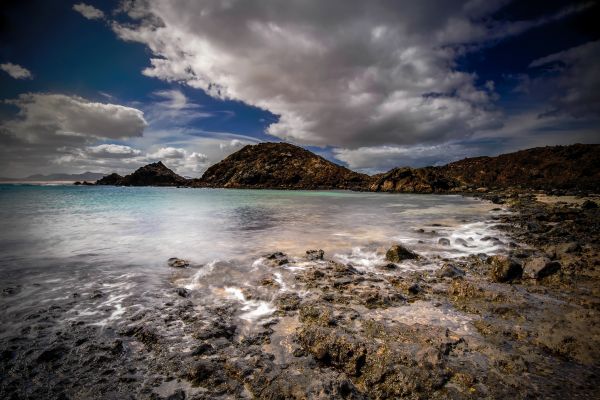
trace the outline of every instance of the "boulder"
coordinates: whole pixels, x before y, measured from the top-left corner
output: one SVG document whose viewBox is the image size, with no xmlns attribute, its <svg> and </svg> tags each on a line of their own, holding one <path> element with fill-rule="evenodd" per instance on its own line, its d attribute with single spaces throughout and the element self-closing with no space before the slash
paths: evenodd
<svg viewBox="0 0 600 400">
<path fill-rule="evenodd" d="M 274 266 L 281 266 L 285 264 L 288 264 L 289 262 L 287 255 L 281 252 L 273 252 L 275 253 L 268 254 L 263 257 L 267 260 L 267 261 L 269 265 Z"/>
<path fill-rule="evenodd" d="M 594 209 L 598 208 L 598 204 L 594 201 L 591 200 L 587 200 L 583 202 L 581 206 L 582 209 Z"/>
<path fill-rule="evenodd" d="M 167 263 L 169 267 L 178 268 L 184 268 L 188 266 L 189 266 L 189 262 L 186 260 L 181 259 L 173 257 L 168 259 Z"/>
<path fill-rule="evenodd" d="M 508 282 L 521 277 L 523 270 L 522 266 L 520 264 L 509 257 L 504 255 L 497 255 L 488 257 L 487 263 L 491 265 L 490 272 L 490 276 L 493 281 L 498 282 Z"/>
<path fill-rule="evenodd" d="M 311 261 L 319 260 L 323 260 L 324 256 L 324 251 L 320 249 L 318 250 L 307 250 L 306 253 L 306 258 Z"/>
<path fill-rule="evenodd" d="M 411 259 L 416 259 L 420 257 L 412 251 L 401 245 L 393 245 L 386 253 L 386 260 L 395 263 L 400 262 L 404 260 Z"/>
<path fill-rule="evenodd" d="M 440 278 L 444 278 L 446 277 L 450 278 L 461 277 L 465 275 L 465 272 L 457 267 L 453 265 L 449 264 L 445 264 L 445 265 L 436 271 L 436 276 Z"/>
<path fill-rule="evenodd" d="M 524 265 L 523 272 L 523 277 L 530 279 L 535 279 L 537 280 L 553 274 L 559 271 L 562 265 L 557 261 L 553 261 L 546 257 L 535 257 L 526 261 Z"/>
<path fill-rule="evenodd" d="M 444 246 L 450 246 L 450 240 L 446 238 L 441 238 L 438 240 L 438 244 Z"/>
</svg>

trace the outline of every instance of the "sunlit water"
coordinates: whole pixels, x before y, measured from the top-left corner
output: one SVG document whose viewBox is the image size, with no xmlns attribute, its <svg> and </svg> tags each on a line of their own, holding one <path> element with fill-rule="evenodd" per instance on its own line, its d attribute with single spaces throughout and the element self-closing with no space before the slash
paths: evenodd
<svg viewBox="0 0 600 400">
<path fill-rule="evenodd" d="M 492 216 L 503 211 L 479 200 L 455 196 L 362 193 L 341 191 L 286 191 L 54 186 L 0 185 L 0 277 L 4 287 L 18 287 L 18 295 L 0 297 L 0 323 L 7 327 L 17 311 L 23 313 L 77 296 L 88 299 L 97 289 L 103 293 L 102 302 L 82 301 L 66 317 L 87 319 L 91 324 L 106 325 L 116 321 L 127 311 L 151 306 L 158 293 L 180 287 L 201 291 L 204 301 L 238 301 L 243 305 L 241 318 L 253 320 L 269 314 L 274 310 L 268 300 L 246 300 L 240 289 L 262 272 L 261 256 L 268 252 L 281 251 L 299 259 L 307 249 L 323 249 L 328 257 L 353 265 L 359 269 L 370 269 L 383 262 L 384 250 L 395 242 L 402 242 L 423 255 L 438 255 L 451 258 L 474 253 L 492 253 L 504 251 L 502 242 L 481 239 L 491 235 L 507 242 L 493 226 Z M 191 268 L 181 271 L 166 266 L 169 257 L 178 257 L 191 261 Z M 274 274 L 283 290 L 291 290 L 286 281 L 286 269 Z M 405 263 L 402 268 L 438 268 L 435 262 L 428 266 Z M 450 239 L 450 247 L 438 243 L 441 237 Z"/>
</svg>

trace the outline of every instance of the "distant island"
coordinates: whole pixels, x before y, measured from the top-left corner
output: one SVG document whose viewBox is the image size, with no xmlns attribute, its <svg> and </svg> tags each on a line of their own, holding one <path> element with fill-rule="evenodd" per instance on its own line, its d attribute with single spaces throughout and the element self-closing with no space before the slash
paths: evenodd
<svg viewBox="0 0 600 400">
<path fill-rule="evenodd" d="M 345 190 L 410 193 L 456 193 L 511 188 L 580 191 L 598 191 L 600 187 L 600 144 L 577 144 L 566 146 L 539 147 L 493 157 L 482 157 L 468 158 L 442 166 L 417 168 L 399 167 L 384 173 L 371 176 L 356 172 L 327 160 L 303 148 L 287 143 L 260 143 L 255 145 L 248 145 L 207 169 L 201 178 L 187 179 L 177 174 L 159 161 L 145 166 L 126 176 L 113 173 L 96 181 L 96 185 L 137 186 L 173 186 L 203 188 L 285 189 L 298 190 Z"/>
</svg>

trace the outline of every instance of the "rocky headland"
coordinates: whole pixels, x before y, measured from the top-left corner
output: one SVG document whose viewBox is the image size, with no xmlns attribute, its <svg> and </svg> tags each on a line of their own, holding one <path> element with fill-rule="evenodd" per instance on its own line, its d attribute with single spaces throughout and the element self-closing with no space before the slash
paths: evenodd
<svg viewBox="0 0 600 400">
<path fill-rule="evenodd" d="M 493 157 L 468 158 L 442 166 L 417 168 L 400 167 L 372 176 L 355 172 L 327 160 L 303 148 L 287 143 L 261 143 L 256 145 L 248 145 L 207 169 L 201 178 L 187 179 L 178 175 L 160 162 L 147 165 L 124 177 L 114 173 L 96 181 L 98 185 L 144 186 L 177 186 L 218 188 L 328 190 L 346 190 L 407 193 L 473 193 L 512 188 L 549 190 L 556 194 L 571 193 L 600 192 L 600 145 L 577 144 L 568 146 L 550 146 L 530 149 Z"/>
</svg>

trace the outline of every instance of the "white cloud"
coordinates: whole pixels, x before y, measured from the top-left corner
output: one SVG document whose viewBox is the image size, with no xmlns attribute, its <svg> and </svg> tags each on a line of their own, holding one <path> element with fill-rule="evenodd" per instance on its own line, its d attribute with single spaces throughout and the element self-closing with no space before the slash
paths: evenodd
<svg viewBox="0 0 600 400">
<path fill-rule="evenodd" d="M 32 73 L 29 70 L 19 65 L 8 62 L 10 63 L 6 63 L 0 64 L 0 68 L 7 73 L 14 79 L 32 79 L 33 77 Z"/>
<path fill-rule="evenodd" d="M 158 100 L 145 107 L 145 113 L 151 125 L 155 127 L 167 126 L 184 126 L 197 119 L 206 118 L 213 116 L 211 113 L 203 111 L 201 105 L 191 102 L 184 93 L 179 90 L 164 90 L 151 93 Z"/>
<path fill-rule="evenodd" d="M 171 147 L 163 147 L 148 155 L 149 159 L 150 158 L 161 160 L 166 159 L 182 159 L 186 157 L 186 153 L 184 149 L 177 148 Z"/>
<path fill-rule="evenodd" d="M 72 6 L 74 10 L 78 12 L 86 18 L 91 20 L 98 19 L 104 19 L 104 12 L 90 5 L 83 3 L 79 3 Z"/>
<path fill-rule="evenodd" d="M 0 123 L 0 128 L 12 134 L 20 140 L 32 143 L 44 142 L 54 136 L 73 136 L 115 139 L 140 136 L 147 125 L 142 111 L 126 106 L 93 102 L 78 96 L 71 96 L 60 94 L 34 93 L 21 94 L 17 99 L 4 101 L 20 108 L 16 118 Z"/>
<path fill-rule="evenodd" d="M 87 147 L 87 153 L 96 157 L 111 157 L 120 158 L 135 157 L 141 155 L 142 153 L 140 150 L 134 149 L 130 146 L 113 144 L 102 144 L 100 145 Z"/>
<path fill-rule="evenodd" d="M 530 21 L 510 22 L 493 20 L 490 15 L 507 1 L 422 1 L 370 2 L 345 0 L 289 2 L 273 1 L 174 1 L 145 0 L 126 2 L 122 8 L 138 23 L 126 24 L 113 23 L 113 29 L 122 39 L 147 44 L 154 56 L 144 74 L 167 81 L 181 82 L 204 91 L 215 98 L 238 100 L 270 111 L 281 118 L 266 129 L 273 136 L 303 144 L 340 146 L 348 148 L 388 145 L 409 145 L 424 142 L 440 142 L 468 136 L 476 131 L 501 126 L 501 116 L 494 106 L 495 94 L 489 85 L 478 86 L 475 75 L 459 71 L 455 60 L 469 48 L 517 34 L 581 10 L 573 7 Z"/>
</svg>

